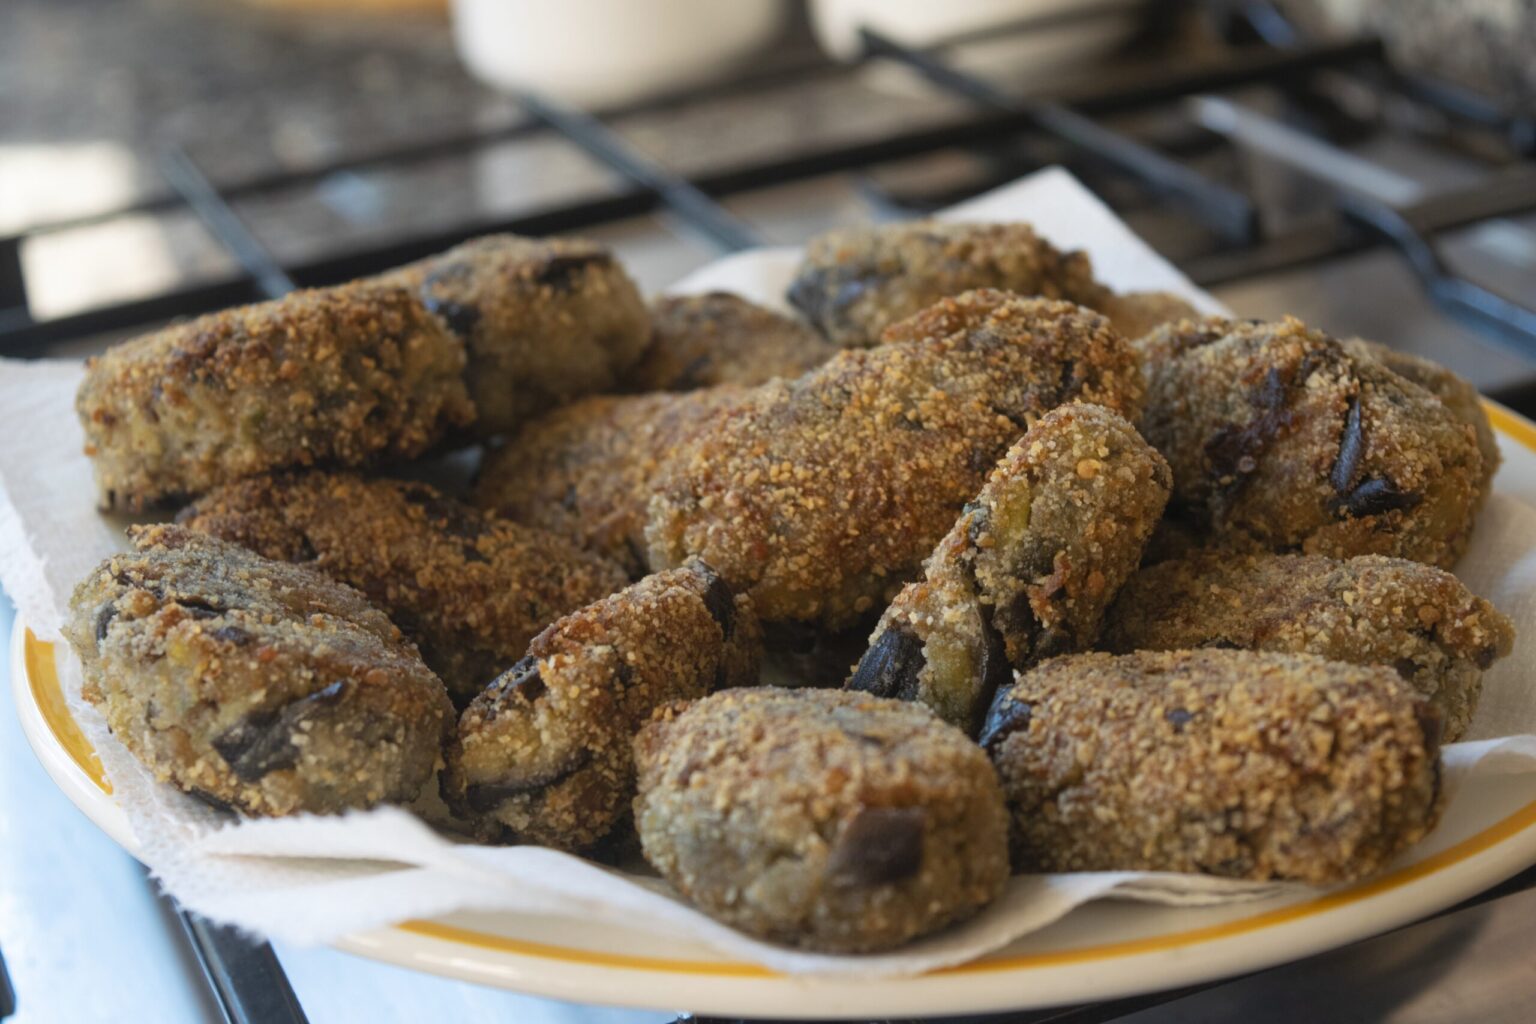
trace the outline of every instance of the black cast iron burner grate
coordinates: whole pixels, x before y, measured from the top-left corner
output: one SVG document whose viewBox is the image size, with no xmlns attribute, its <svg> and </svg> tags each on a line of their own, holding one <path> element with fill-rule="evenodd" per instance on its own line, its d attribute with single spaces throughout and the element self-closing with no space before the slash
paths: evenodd
<svg viewBox="0 0 1536 1024">
<path fill-rule="evenodd" d="M 862 30 L 863 61 L 889 60 L 909 66 L 935 84 L 973 102 L 975 115 L 947 126 L 899 133 L 877 141 L 834 147 L 683 178 L 638 151 L 598 119 L 531 93 L 517 97 L 531 119 L 510 129 L 463 135 L 265 177 L 220 190 L 179 145 L 164 150 L 159 165 L 170 191 L 120 210 L 33 227 L 0 239 L 0 355 L 41 356 L 51 344 L 279 296 L 295 288 L 340 283 L 434 253 L 477 235 L 503 231 L 539 235 L 576 231 L 663 209 L 725 252 L 758 245 L 757 232 L 716 201 L 738 193 L 957 147 L 990 147 L 1013 139 L 1012 156 L 1027 170 L 1036 145 L 1047 140 L 1076 159 L 1134 184 L 1143 193 L 1206 226 L 1223 246 L 1182 268 L 1199 284 L 1210 285 L 1323 261 L 1387 243 L 1402 251 L 1435 304 L 1536 364 L 1536 312 L 1455 275 L 1438 255 L 1433 239 L 1441 232 L 1536 209 L 1536 125 L 1461 89 L 1401 73 L 1390 65 L 1376 40 L 1311 45 L 1266 1 L 1210 4 L 1235 43 L 1223 60 L 1191 67 L 1171 67 L 1110 91 L 1020 103 L 995 86 L 944 61 L 939 48 L 916 51 L 870 29 Z M 1349 73 L 1504 142 L 1509 164 L 1474 188 L 1440 194 L 1397 207 L 1362 194 L 1339 194 L 1332 223 L 1270 236 L 1252 199 L 1095 118 L 1198 100 L 1217 90 L 1260 84 L 1305 97 L 1310 77 L 1323 72 Z M 276 260 L 234 210 L 231 201 L 317 181 L 338 171 L 406 164 L 476 149 L 540 130 L 556 130 L 627 181 L 618 193 L 528 212 L 514 218 L 470 223 L 286 267 Z M 242 268 L 236 276 L 40 322 L 30 312 L 20 251 L 27 239 L 132 214 L 160 212 L 189 207 Z M 180 911 L 188 938 L 227 1019 L 235 1024 L 297 1024 L 307 1019 L 270 947 Z M 1211 985 L 1087 1006 L 963 1020 L 968 1021 L 1076 1024 L 1110 1021 Z M 987 29 L 986 39 L 1175 3 L 1119 1 Z M 766 91 L 809 69 L 801 67 L 722 87 Z M 1534 868 L 1461 907 L 1536 885 Z M 1322 140 L 1311 140 L 1341 162 L 1358 159 Z M 678 1023 L 713 1024 L 719 1019 L 682 1017 Z M 975 34 L 946 41 L 945 47 L 982 38 Z"/>
<path fill-rule="evenodd" d="M 1025 162 L 1045 142 L 1072 160 L 1119 178 L 1208 228 L 1221 245 L 1183 267 L 1200 284 L 1211 285 L 1319 262 L 1387 243 L 1403 251 L 1435 304 L 1536 363 L 1536 313 L 1454 274 L 1435 251 L 1434 238 L 1442 232 L 1536 208 L 1536 127 L 1461 89 L 1394 70 L 1375 39 L 1310 45 L 1263 0 L 1238 4 L 1213 4 L 1233 44 L 1219 59 L 1190 65 L 1180 62 L 1104 91 L 1022 102 L 943 61 L 939 49 L 917 51 L 866 29 L 863 61 L 895 61 L 913 68 L 941 87 L 972 101 L 976 112 L 953 123 L 849 146 L 832 146 L 683 178 L 640 153 L 598 119 L 532 95 L 518 97 L 531 118 L 511 128 L 450 138 L 253 180 L 224 191 L 214 187 L 179 146 L 167 150 L 160 163 L 170 189 L 164 194 L 110 213 L 40 225 L 0 238 L 0 355 L 40 355 L 53 343 L 139 327 L 268 297 L 286 288 L 339 283 L 436 252 L 478 234 L 505 231 L 537 235 L 573 232 L 664 209 L 725 251 L 755 244 L 755 232 L 715 201 L 742 192 L 958 147 L 993 147 L 1011 139 Z M 1176 106 L 1224 89 L 1262 85 L 1298 96 L 1323 72 L 1346 73 L 1435 111 L 1455 124 L 1503 140 L 1509 161 L 1473 188 L 1439 193 L 1399 208 L 1342 191 L 1332 221 L 1270 235 L 1251 197 L 1102 122 L 1109 115 Z M 230 202 L 320 180 L 337 171 L 396 166 L 473 150 L 541 130 L 555 130 L 624 177 L 626 185 L 610 194 L 385 242 L 287 266 L 279 266 L 235 216 Z M 30 312 L 20 251 L 28 239 L 127 215 L 164 211 L 188 204 L 241 265 L 238 275 L 52 319 L 36 320 Z M 987 38 L 1115 15 L 1148 5 L 1121 0 L 987 30 Z M 723 87 L 771 97 L 773 88 L 809 74 L 848 73 L 800 66 Z"/>
</svg>

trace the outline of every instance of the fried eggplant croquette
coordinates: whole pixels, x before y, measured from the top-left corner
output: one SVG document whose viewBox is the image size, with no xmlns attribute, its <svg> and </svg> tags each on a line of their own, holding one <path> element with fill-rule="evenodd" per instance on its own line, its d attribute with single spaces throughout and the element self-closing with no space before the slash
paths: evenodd
<svg viewBox="0 0 1536 1024">
<path fill-rule="evenodd" d="M 636 578 L 646 573 L 645 532 L 647 510 L 662 463 L 704 427 L 715 413 L 747 392 L 733 387 L 718 387 L 680 394 L 665 393 L 631 396 L 597 396 L 580 400 L 532 422 L 487 454 L 474 489 L 474 503 L 511 519 L 564 536 L 623 565 Z"/>
<path fill-rule="evenodd" d="M 937 302 L 974 289 L 999 289 L 1023 296 L 1066 300 L 1100 311 L 1128 338 L 1136 337 L 1162 322 L 1196 314 L 1192 308 L 1168 293 L 1137 293 L 1119 296 L 1095 280 L 1089 258 L 1081 251 L 1061 252 L 1024 223 L 991 224 L 923 221 L 837 229 L 811 240 L 787 294 L 788 301 L 830 340 L 841 346 L 868 346 L 878 343 L 885 328 Z"/>
<path fill-rule="evenodd" d="M 643 351 L 649 336 L 649 316 L 637 287 L 606 245 L 583 239 L 537 239 L 495 234 L 474 240 L 382 276 L 383 281 L 408 287 L 464 345 L 469 357 L 465 375 L 478 412 L 476 434 L 487 436 L 508 432 L 528 419 L 582 395 L 616 390 Z"/>
<path fill-rule="evenodd" d="M 1336 661 L 1391 666 L 1440 711 L 1447 743 L 1463 737 L 1477 705 L 1483 671 L 1512 650 L 1514 632 L 1507 618 L 1445 570 L 1401 559 L 1367 555 L 1342 561 L 1320 556 L 1207 553 L 1189 561 L 1171 561 L 1141 570 L 1124 587 L 1106 619 L 1102 647 L 1113 652 L 1221 647 L 1319 655 Z"/>
<path fill-rule="evenodd" d="M 460 718 L 457 745 L 450 745 L 443 786 L 445 800 L 490 840 L 533 842 L 570 850 L 585 849 L 604 837 L 628 812 L 634 784 L 632 737 L 656 707 L 668 701 L 701 697 L 719 687 L 756 684 L 762 635 L 749 598 L 733 593 L 709 567 L 697 561 L 650 577 L 558 621 L 532 640 L 527 655 L 474 700 Z"/>
<path fill-rule="evenodd" d="M 1169 515 L 1193 528 L 1208 545 L 1257 551 L 1300 552 L 1344 557 L 1381 553 L 1450 568 L 1466 547 L 1481 494 L 1484 464 L 1472 429 L 1433 395 L 1371 360 L 1353 357 L 1338 341 L 1291 318 L 1275 324 L 1211 318 L 1163 326 L 1135 343 L 1144 355 L 1149 388 L 1141 430 L 1171 465 L 1176 483 Z"/>
<path fill-rule="evenodd" d="M 846 691 L 758 689 L 726 691 L 689 705 L 667 706 L 634 741 L 639 780 L 634 815 L 646 858 L 682 895 L 704 912 L 735 928 L 771 941 L 827 952 L 852 953 L 887 949 L 970 916 L 999 896 L 1008 877 L 1007 818 L 995 774 L 980 748 L 921 706 Z"/>
<path fill-rule="evenodd" d="M 1482 496 L 1484 500 L 1491 491 L 1491 482 L 1501 463 L 1501 456 L 1495 434 L 1480 395 L 1470 382 L 1431 360 L 1364 339 L 1352 338 L 1342 342 L 1347 351 L 1357 358 L 1372 358 L 1394 373 L 1425 389 L 1439 398 L 1453 415 L 1473 428 L 1483 460 Z"/>
<path fill-rule="evenodd" d="M 232 480 L 280 468 L 316 465 L 360 466 L 423 455 L 452 431 L 469 427 L 476 415 L 464 379 L 464 347 L 404 290 L 367 284 L 293 293 L 282 300 L 211 314 L 117 346 L 89 362 L 75 402 L 93 462 L 101 508 L 140 511 L 154 504 L 195 495 Z"/>
<path fill-rule="evenodd" d="M 181 526 L 163 525 L 130 529 L 134 550 L 108 559 L 74 590 L 66 635 L 83 664 L 85 698 L 102 708 L 115 737 L 156 777 L 217 806 L 260 816 L 334 812 L 414 799 L 436 769 L 444 740 L 451 734 L 453 710 L 442 684 L 388 618 L 354 590 L 306 567 L 279 563 Z"/>
<path fill-rule="evenodd" d="M 1069 303 L 1025 299 L 1003 292 L 981 291 L 947 299 L 888 330 L 884 345 L 847 351 L 798 380 L 770 382 L 719 412 L 689 445 L 667 461 L 650 505 L 646 534 L 651 568 L 671 567 L 696 554 L 717 569 L 736 590 L 749 592 L 764 621 L 799 620 L 836 632 L 879 606 L 915 573 L 1006 450 L 1043 414 L 1071 400 L 1093 401 L 1134 417 L 1144 388 L 1134 353 L 1103 317 Z"/>
<path fill-rule="evenodd" d="M 946 721 L 975 736 L 997 689 L 1012 680 L 1012 672 L 1054 655 L 1087 649 L 1095 641 L 1104 611 L 1141 559 L 1142 551 L 1168 500 L 1172 480 L 1166 463 L 1120 415 L 1098 406 L 1073 402 L 1046 414 L 1011 448 L 924 565 L 924 579 L 908 584 L 888 607 L 861 662 L 847 682 L 848 688 L 924 703 Z"/>
<path fill-rule="evenodd" d="M 998 695 L 981 737 L 1000 775 L 1012 818 L 1015 871 L 1143 870 L 1197 872 L 1250 880 L 1286 879 L 1324 885 L 1368 876 L 1429 832 L 1438 820 L 1441 803 L 1438 716 L 1393 669 L 1331 662 L 1320 657 L 1225 650 L 1070 655 L 1041 664 Z"/>
<path fill-rule="evenodd" d="M 625 390 L 634 392 L 683 391 L 723 384 L 753 386 L 778 377 L 793 378 L 819 366 L 839 350 L 806 325 L 728 292 L 713 292 L 694 296 L 664 296 L 651 302 L 651 340 L 638 365 L 624 377 Z"/>
<path fill-rule="evenodd" d="M 359 589 L 417 644 L 426 663 L 442 678 L 455 702 L 464 705 L 523 654 L 533 636 L 557 618 L 621 589 L 629 580 L 621 567 L 556 535 L 506 520 L 457 501 L 424 484 L 317 471 L 252 478 L 219 488 L 182 511 L 176 521 L 278 560 L 304 563 Z"/>
<path fill-rule="evenodd" d="M 605 248 L 589 242 L 490 236 L 380 277 L 213 314 L 120 344 L 89 362 L 75 402 L 94 464 L 101 507 L 137 511 L 261 472 L 310 466 L 355 468 L 422 455 L 449 436 L 497 434 L 572 396 L 613 387 L 639 356 L 649 333 L 646 309 L 634 285 Z"/>
<path fill-rule="evenodd" d="M 1129 340 L 1137 339 L 1165 324 L 1200 316 L 1200 312 L 1186 300 L 1167 292 L 1133 292 L 1120 294 L 1111 294 L 1099 300 L 1094 307 L 1108 317 L 1116 329 Z"/>
</svg>

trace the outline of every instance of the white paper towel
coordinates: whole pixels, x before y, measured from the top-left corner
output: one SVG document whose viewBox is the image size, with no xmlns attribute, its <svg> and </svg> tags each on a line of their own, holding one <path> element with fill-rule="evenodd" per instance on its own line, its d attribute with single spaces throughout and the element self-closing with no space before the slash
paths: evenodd
<svg viewBox="0 0 1536 1024">
<path fill-rule="evenodd" d="M 785 972 L 879 975 L 916 973 L 975 958 L 1058 919 L 1083 902 L 1110 894 L 1162 903 L 1200 905 L 1272 895 L 1286 886 L 1148 873 L 1088 873 L 1015 877 L 1002 899 L 970 922 L 888 954 L 850 958 L 801 953 L 753 940 L 692 911 L 652 877 L 628 875 L 544 848 L 457 845 L 398 807 L 336 817 L 248 821 L 235 824 L 152 779 L 109 734 L 99 714 L 79 700 L 78 662 L 63 666 L 66 694 L 86 736 L 96 747 L 139 844 L 138 854 L 182 904 L 210 917 L 295 942 L 322 942 L 357 930 L 464 909 L 519 911 L 651 927 Z M 99 515 L 72 400 L 83 369 L 78 362 L 0 362 L 0 577 L 28 625 L 43 639 L 58 640 L 67 597 L 76 581 L 122 544 L 124 519 Z M 1446 748 L 1447 782 L 1453 790 L 1486 773 L 1536 772 L 1536 730 L 1536 600 L 1536 510 L 1495 490 L 1457 574 L 1512 617 L 1519 632 L 1515 654 L 1490 670 L 1470 741 Z M 1168 290 L 1212 312 L 1222 308 L 1158 256 L 1064 171 L 1048 170 L 947 211 L 949 219 L 1028 221 L 1059 247 L 1087 249 L 1100 279 L 1118 290 Z M 779 308 L 799 251 L 772 248 L 729 256 L 687 277 L 673 291 L 730 290 Z"/>
</svg>

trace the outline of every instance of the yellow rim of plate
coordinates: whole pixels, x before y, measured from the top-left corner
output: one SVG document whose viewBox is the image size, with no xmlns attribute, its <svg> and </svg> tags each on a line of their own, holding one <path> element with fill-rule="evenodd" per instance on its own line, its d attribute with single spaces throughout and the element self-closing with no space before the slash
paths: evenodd
<svg viewBox="0 0 1536 1024">
<path fill-rule="evenodd" d="M 934 975 L 1023 970 L 1111 959 L 1195 945 L 1287 923 L 1362 901 L 1434 874 L 1478 854 L 1536 824 L 1536 801 L 1531 802 L 1492 826 L 1436 854 L 1363 883 L 1309 900 L 1233 921 L 1144 938 L 1049 952 L 994 957 L 937 970 Z M 428 920 L 408 920 L 395 926 L 396 930 L 437 940 L 508 954 L 594 966 L 686 975 L 758 978 L 778 978 L 787 976 L 755 964 L 648 957 L 591 950 L 521 940 Z M 113 792 L 96 754 L 67 709 L 58 677 L 53 644 L 38 640 L 28 628 L 24 640 L 24 662 L 31 692 L 50 731 L 78 768 L 106 794 Z M 1494 429 L 1536 453 L 1536 425 L 1494 402 L 1483 400 Z"/>
</svg>

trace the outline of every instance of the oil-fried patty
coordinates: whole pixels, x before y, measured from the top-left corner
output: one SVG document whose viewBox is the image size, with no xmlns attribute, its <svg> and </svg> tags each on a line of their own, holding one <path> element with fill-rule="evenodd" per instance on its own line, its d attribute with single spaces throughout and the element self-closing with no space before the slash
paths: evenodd
<svg viewBox="0 0 1536 1024">
<path fill-rule="evenodd" d="M 1429 832 L 1438 819 L 1441 803 L 1438 716 L 1393 669 L 1328 661 L 1320 657 L 1222 650 L 1065 655 L 1025 673 L 997 698 L 979 741 L 992 756 L 1010 806 L 1017 871 L 1145 870 L 1199 872 L 1244 879 L 1288 879 L 1323 884 L 1366 877 Z"/>
<path fill-rule="evenodd" d="M 487 453 L 475 486 L 474 503 L 516 521 L 549 530 L 615 560 L 637 578 L 647 569 L 644 534 L 647 511 L 663 463 L 709 423 L 711 416 L 746 392 L 726 386 L 678 394 L 664 393 L 630 396 L 596 396 L 580 400 L 539 418 Z"/>
<path fill-rule="evenodd" d="M 1453 415 L 1473 428 L 1483 460 L 1482 499 L 1491 491 L 1491 482 L 1501 462 L 1501 456 L 1495 434 L 1480 395 L 1471 383 L 1434 361 L 1378 343 L 1359 338 L 1343 339 L 1344 348 L 1357 358 L 1367 357 L 1375 360 L 1396 374 L 1423 388 L 1438 397 Z"/>
<path fill-rule="evenodd" d="M 827 361 L 838 349 L 804 324 L 725 291 L 695 296 L 664 296 L 651 302 L 651 340 L 638 365 L 625 376 L 626 391 L 682 391 L 723 384 L 753 386 L 778 377 L 795 378 Z"/>
<path fill-rule="evenodd" d="M 1511 651 L 1514 633 L 1508 619 L 1448 572 L 1412 561 L 1375 556 L 1338 560 L 1320 556 L 1282 555 L 1241 556 L 1209 552 L 1189 561 L 1170 561 L 1139 571 L 1125 586 L 1106 620 L 1103 649 L 1118 652 L 1216 647 L 1315 654 L 1338 661 L 1391 666 L 1441 712 L 1447 742 L 1462 738 L 1477 706 L 1483 670 Z"/>
<path fill-rule="evenodd" d="M 422 455 L 450 432 L 472 424 L 476 412 L 464 381 L 464 347 L 404 290 L 367 284 L 294 293 L 281 300 L 208 315 L 114 347 L 90 361 L 75 401 L 94 468 L 101 507 L 133 510 L 205 491 L 224 482 L 275 469 L 320 464 L 359 466 Z"/>
<path fill-rule="evenodd" d="M 117 345 L 89 363 L 76 403 L 94 465 L 102 507 L 137 510 L 261 472 L 314 465 L 347 468 L 412 457 L 470 429 L 484 437 L 512 429 L 526 418 L 580 394 L 613 388 L 640 354 L 650 332 L 645 306 L 633 284 L 605 247 L 581 240 L 542 241 L 503 235 L 478 239 L 438 256 L 355 284 L 294 293 L 280 299 L 213 314 Z"/>
<path fill-rule="evenodd" d="M 1133 572 L 1168 499 L 1172 480 L 1166 463 L 1121 416 L 1099 406 L 1073 403 L 1047 413 L 1012 447 L 924 565 L 924 579 L 908 584 L 888 607 L 847 687 L 927 704 L 945 720 L 975 736 L 997 688 L 1012 679 L 1011 669 L 1023 669 L 1049 656 L 1086 649 L 1096 639 L 1101 616 L 1125 579 Z"/>
<path fill-rule="evenodd" d="M 469 356 L 465 375 L 478 411 L 476 430 L 482 437 L 510 431 L 532 416 L 585 394 L 615 390 L 647 344 L 649 321 L 645 305 L 633 281 L 606 246 L 584 239 L 535 239 L 509 235 L 482 237 L 382 276 L 383 281 L 408 287 L 462 341 Z"/>
<path fill-rule="evenodd" d="M 427 485 L 317 471 L 254 478 L 221 487 L 180 513 L 178 522 L 282 561 L 303 562 L 362 591 L 416 642 L 426 662 L 442 678 L 457 703 L 466 703 L 522 655 L 532 637 L 554 620 L 625 586 L 627 575 L 616 564 L 545 531 L 517 524 L 453 500 Z"/>
<path fill-rule="evenodd" d="M 750 592 L 764 621 L 800 620 L 836 630 L 875 608 L 913 575 L 1006 450 L 1039 416 L 1071 400 L 1094 401 L 1134 417 L 1143 385 L 1134 353 L 1102 317 L 1068 303 L 1022 299 L 1004 292 L 980 291 L 948 299 L 889 329 L 881 347 L 844 351 L 822 367 L 794 381 L 772 381 L 718 413 L 690 444 L 667 461 L 650 507 L 646 533 L 650 566 L 665 567 L 697 554 L 718 570 L 734 588 Z"/>
<path fill-rule="evenodd" d="M 101 707 L 114 734 L 156 777 L 215 804 L 255 815 L 284 815 L 304 811 L 326 813 L 414 799 L 433 772 L 452 724 L 452 709 L 442 684 L 388 619 L 354 590 L 306 567 L 276 562 L 184 527 L 165 525 L 130 529 L 135 550 L 109 558 L 75 589 L 66 635 L 84 664 L 84 697 Z"/>
<path fill-rule="evenodd" d="M 1061 252 L 1024 223 L 976 223 L 921 221 L 837 229 L 812 239 L 788 291 L 787 300 L 832 341 L 843 346 L 876 345 L 885 328 L 939 301 L 975 289 L 999 289 L 1025 296 L 1067 300 L 1102 312 L 1126 338 L 1138 337 L 1160 323 L 1196 314 L 1193 308 L 1169 293 L 1151 292 L 1117 295 L 1094 279 L 1090 258 L 1081 251 Z"/>
<path fill-rule="evenodd" d="M 1393 555 L 1449 568 L 1465 548 L 1482 492 L 1483 462 L 1472 428 L 1452 414 L 1437 397 L 1372 360 L 1355 357 L 1334 339 L 1291 318 L 1274 324 L 1212 319 L 1184 321 L 1158 329 L 1135 343 L 1144 355 L 1150 391 L 1141 432 L 1170 461 L 1176 485 L 1169 512 L 1207 535 L 1208 544 L 1258 551 L 1298 551 L 1344 557 L 1365 554 Z"/>
<path fill-rule="evenodd" d="M 815 950 L 849 953 L 886 949 L 970 916 L 998 896 L 1008 876 L 1006 817 L 996 778 L 984 754 L 967 738 L 920 706 L 854 692 L 763 689 L 727 691 L 691 704 L 668 707 L 636 737 L 635 749 L 640 778 L 634 812 L 646 859 L 691 902 L 716 919 L 762 938 Z"/>
<path fill-rule="evenodd" d="M 491 840 L 533 842 L 573 850 L 586 848 L 606 836 L 627 813 L 635 784 L 631 738 L 656 706 L 672 700 L 700 697 L 719 687 L 755 684 L 762 638 L 749 598 L 734 595 L 707 565 L 694 562 L 648 578 L 558 621 L 534 639 L 526 655 L 470 704 L 459 721 L 457 746 L 450 748 L 443 786 L 445 799 Z"/>
</svg>

